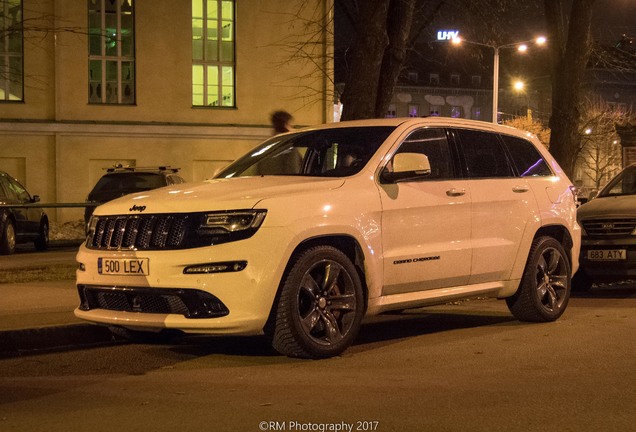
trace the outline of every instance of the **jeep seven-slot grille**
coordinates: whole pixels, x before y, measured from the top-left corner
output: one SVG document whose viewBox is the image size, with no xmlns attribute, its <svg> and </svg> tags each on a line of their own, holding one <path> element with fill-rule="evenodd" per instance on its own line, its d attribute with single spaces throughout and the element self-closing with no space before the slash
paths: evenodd
<svg viewBox="0 0 636 432">
<path fill-rule="evenodd" d="M 596 219 L 592 220 L 585 220 L 581 222 L 588 236 L 593 237 L 622 237 L 629 236 L 636 228 L 636 219 Z"/>
<path fill-rule="evenodd" d="M 113 287 L 78 285 L 78 289 L 81 302 L 80 309 L 86 311 L 96 309 L 102 309 L 115 311 L 136 312 L 155 314 L 178 314 L 190 318 L 213 318 L 227 315 L 229 312 L 225 305 L 216 297 L 206 292 L 193 289 L 164 289 L 121 287 Z"/>
<path fill-rule="evenodd" d="M 125 249 L 146 250 L 177 249 L 182 247 L 187 227 L 188 215 L 176 214 L 162 214 L 158 215 L 132 215 L 102 216 L 97 218 L 94 231 L 89 232 L 86 246 L 93 249 Z"/>
</svg>

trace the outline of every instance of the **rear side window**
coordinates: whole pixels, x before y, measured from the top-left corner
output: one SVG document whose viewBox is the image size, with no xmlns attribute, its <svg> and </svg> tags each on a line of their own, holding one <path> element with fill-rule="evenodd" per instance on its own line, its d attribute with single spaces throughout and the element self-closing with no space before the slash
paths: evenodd
<svg viewBox="0 0 636 432">
<path fill-rule="evenodd" d="M 552 176 L 553 174 L 547 163 L 539 152 L 532 143 L 524 139 L 507 135 L 501 135 L 502 138 L 508 150 L 519 176 L 523 177 L 534 176 Z"/>
<path fill-rule="evenodd" d="M 497 135 L 489 132 L 463 129 L 454 130 L 457 139 L 459 148 L 463 154 L 469 178 L 490 178 L 513 177 L 513 173 L 509 164 L 504 150 L 500 143 Z"/>
</svg>

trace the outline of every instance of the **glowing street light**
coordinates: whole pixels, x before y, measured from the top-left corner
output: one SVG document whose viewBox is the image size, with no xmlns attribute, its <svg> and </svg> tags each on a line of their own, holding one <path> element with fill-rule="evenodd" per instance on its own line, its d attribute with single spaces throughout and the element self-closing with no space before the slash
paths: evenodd
<svg viewBox="0 0 636 432">
<path fill-rule="evenodd" d="M 518 51 L 522 53 L 526 52 L 528 48 L 528 43 L 533 43 L 539 46 L 544 45 L 547 41 L 546 37 L 540 36 L 533 40 L 519 42 L 500 45 L 494 45 L 466 40 L 465 40 L 458 36 L 451 38 L 452 45 L 460 45 L 461 43 L 465 43 L 492 48 L 494 52 L 493 63 L 493 97 L 492 118 L 493 123 L 497 123 L 498 117 L 498 102 L 499 80 L 499 53 L 500 49 L 509 48 L 517 48 Z"/>
<path fill-rule="evenodd" d="M 513 87 L 515 91 L 519 92 L 523 91 L 525 87 L 525 83 L 523 81 L 519 80 L 518 80 L 513 83 Z"/>
</svg>

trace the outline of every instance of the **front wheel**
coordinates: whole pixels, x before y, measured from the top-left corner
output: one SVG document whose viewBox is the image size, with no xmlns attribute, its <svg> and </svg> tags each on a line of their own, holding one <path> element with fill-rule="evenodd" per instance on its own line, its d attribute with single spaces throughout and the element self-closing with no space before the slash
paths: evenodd
<svg viewBox="0 0 636 432">
<path fill-rule="evenodd" d="M 566 309 L 570 294 L 571 284 L 570 264 L 562 245 L 552 237 L 543 236 L 535 239 L 532 245 L 520 285 L 515 295 L 506 299 L 509 309 L 516 318 L 523 321 L 540 322 L 554 321 L 561 316 Z"/>
<path fill-rule="evenodd" d="M 357 335 L 364 313 L 364 297 L 361 281 L 356 268 L 348 257 L 338 249 L 330 246 L 318 246 L 306 250 L 293 257 L 293 261 L 288 271 L 284 277 L 271 331 L 272 345 L 280 353 L 291 357 L 312 358 L 325 358 L 339 355 L 350 345 Z"/>
</svg>

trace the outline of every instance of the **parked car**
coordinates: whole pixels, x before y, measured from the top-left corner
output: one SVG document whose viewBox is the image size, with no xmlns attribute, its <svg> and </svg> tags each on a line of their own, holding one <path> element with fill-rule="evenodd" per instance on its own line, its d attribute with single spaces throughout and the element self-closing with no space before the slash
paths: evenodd
<svg viewBox="0 0 636 432">
<path fill-rule="evenodd" d="M 340 354 L 354 341 L 364 316 L 480 296 L 504 298 L 513 315 L 521 320 L 543 322 L 559 319 L 568 304 L 572 271 L 578 267 L 580 236 L 572 184 L 542 144 L 525 132 L 489 123 L 436 117 L 413 119 L 391 119 L 336 123 L 274 136 L 227 167 L 215 179 L 195 184 L 179 185 L 117 199 L 97 208 L 91 219 L 86 243 L 79 249 L 77 285 L 81 302 L 75 313 L 78 318 L 109 326 L 132 337 L 168 329 L 198 334 L 265 334 L 278 352 L 292 357 L 323 358 Z"/>
<path fill-rule="evenodd" d="M 44 210 L 40 208 L 18 207 L 0 207 L 0 254 L 6 255 L 14 253 L 17 244 L 22 243 L 33 242 L 37 250 L 47 250 L 49 242 L 49 223 L 47 215 Z M 40 199 L 37 195 L 31 196 L 21 184 L 7 173 L 0 171 L 0 205 L 17 205 L 38 203 Z"/>
<path fill-rule="evenodd" d="M 105 169 L 106 173 L 101 177 L 93 188 L 89 193 L 86 201 L 88 205 L 85 210 L 84 220 L 87 226 L 95 207 L 116 198 L 132 193 L 145 191 L 175 184 L 180 184 L 186 182 L 183 178 L 177 174 L 180 168 L 172 168 L 168 166 L 150 167 L 132 167 L 117 166 Z"/>
<path fill-rule="evenodd" d="M 599 192 L 595 198 L 578 208 L 578 217 L 582 230 L 582 241 L 579 271 L 575 275 L 573 279 L 573 289 L 579 291 L 588 291 L 595 282 L 612 282 L 636 278 L 636 165 L 630 165 L 618 174 Z"/>
</svg>

